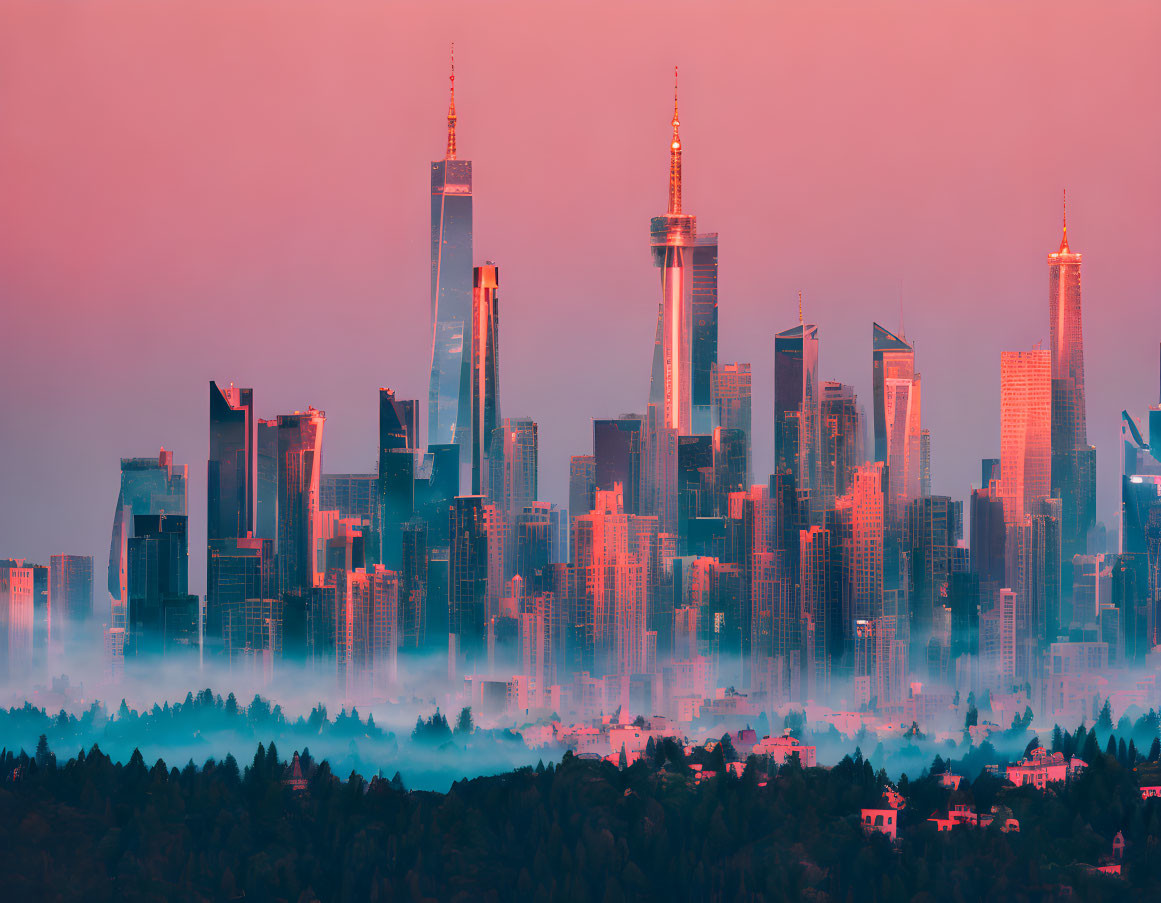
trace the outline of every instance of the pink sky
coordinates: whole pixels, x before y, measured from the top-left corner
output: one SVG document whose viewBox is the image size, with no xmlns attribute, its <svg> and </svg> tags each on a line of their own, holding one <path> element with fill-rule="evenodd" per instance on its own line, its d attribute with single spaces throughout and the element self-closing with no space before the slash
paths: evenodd
<svg viewBox="0 0 1161 903">
<path fill-rule="evenodd" d="M 500 263 L 502 412 L 540 422 L 542 496 L 564 502 L 569 455 L 589 451 L 592 419 L 644 407 L 658 291 L 648 252 L 648 218 L 665 206 L 672 65 L 681 65 L 686 209 L 721 236 L 720 360 L 753 362 L 756 471 L 764 479 L 771 458 L 772 334 L 796 322 L 798 289 L 821 332 L 821 375 L 854 384 L 869 410 L 871 320 L 897 327 L 901 288 L 908 336 L 916 342 L 937 492 L 965 498 L 982 456 L 998 455 L 999 352 L 1048 341 L 1046 254 L 1059 244 L 1060 188 L 1069 188 L 1071 246 L 1083 253 L 1090 441 L 1098 446 L 1101 519 L 1114 523 L 1119 410 L 1156 402 L 1160 322 L 1157 269 L 1161 218 L 1161 6 L 1153 2 L 624 4 L 179 1 L 78 3 L 9 0 L 0 9 L 0 304 L 6 340 L 0 370 L 6 405 L 0 441 L 0 555 L 106 554 L 120 456 L 153 454 L 162 443 L 190 466 L 192 535 L 203 535 L 208 379 L 252 385 L 261 417 L 313 404 L 328 412 L 325 467 L 330 473 L 374 468 L 377 386 L 393 385 L 406 397 L 426 397 L 428 306 L 428 164 L 443 151 L 448 41 L 456 41 L 460 156 L 475 161 L 477 257 Z M 191 549 L 191 589 L 203 589 L 202 550 Z"/>
</svg>

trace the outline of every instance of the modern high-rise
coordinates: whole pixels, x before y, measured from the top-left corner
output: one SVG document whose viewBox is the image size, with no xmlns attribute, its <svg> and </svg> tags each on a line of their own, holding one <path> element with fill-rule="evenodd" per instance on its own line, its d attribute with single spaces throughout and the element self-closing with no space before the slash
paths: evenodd
<svg viewBox="0 0 1161 903">
<path fill-rule="evenodd" d="M 279 477 L 277 551 L 280 593 L 307 594 L 324 571 L 318 563 L 323 539 L 319 504 L 325 412 L 309 407 L 307 411 L 278 416 L 277 423 Z"/>
<path fill-rule="evenodd" d="M 497 506 L 509 522 L 514 522 L 517 516 L 528 505 L 536 501 L 538 493 L 538 428 L 536 422 L 529 418 L 505 418 L 493 433 L 490 465 L 491 473 L 489 480 L 490 502 Z"/>
<path fill-rule="evenodd" d="M 569 497 L 569 517 L 575 517 L 587 513 L 592 510 L 595 501 L 596 481 L 596 459 L 594 455 L 577 455 L 570 458 Z"/>
<path fill-rule="evenodd" d="M 255 472 L 256 464 L 255 431 L 252 389 L 235 387 L 232 383 L 226 388 L 219 387 L 216 382 L 210 380 L 209 403 L 209 457 L 207 465 L 207 540 L 244 537 L 255 528 Z"/>
<path fill-rule="evenodd" d="M 252 389 L 235 387 L 232 383 L 224 389 L 211 380 L 209 388 L 209 457 L 207 463 L 207 569 L 206 602 L 207 631 L 216 638 L 221 632 L 220 601 L 217 594 L 218 586 L 209 568 L 215 551 L 222 552 L 227 545 L 254 534 L 256 506 L 256 437 Z"/>
<path fill-rule="evenodd" d="M 450 646 L 449 652 L 458 668 L 459 660 L 466 660 L 469 666 L 483 666 L 486 648 L 488 572 L 488 542 L 486 501 L 482 495 L 455 497 L 451 513 L 451 534 L 448 601 Z"/>
<path fill-rule="evenodd" d="M 818 327 L 811 324 L 801 324 L 774 336 L 774 437 L 775 471 L 791 473 L 794 477 L 796 489 L 817 492 L 820 476 L 820 389 L 818 377 L 819 344 Z M 821 511 L 821 507 L 812 496 L 811 509 Z"/>
<path fill-rule="evenodd" d="M 398 570 L 402 563 L 402 527 L 411 518 L 415 510 L 416 463 L 417 451 L 417 401 L 397 399 L 392 388 L 379 388 L 379 444 L 378 493 L 381 546 L 380 561 L 388 568 Z"/>
<path fill-rule="evenodd" d="M 621 487 L 625 513 L 640 514 L 641 471 L 643 462 L 644 420 L 640 415 L 627 414 L 615 419 L 593 419 L 593 442 L 596 488 L 605 491 L 611 491 L 618 483 Z"/>
<path fill-rule="evenodd" d="M 50 573 L 49 582 L 51 605 L 54 617 L 59 625 L 63 623 L 65 635 L 72 628 L 90 621 L 93 614 L 93 558 L 88 556 L 57 554 L 50 557 Z"/>
<path fill-rule="evenodd" d="M 1071 572 L 1069 563 L 1074 555 L 1085 552 L 1086 537 L 1095 520 L 1095 450 L 1087 441 L 1081 294 L 1081 254 L 1072 252 L 1067 239 L 1067 221 L 1065 216 L 1059 250 L 1048 255 L 1049 277 L 1049 321 L 1051 337 L 1051 478 L 1052 492 L 1062 500 L 1062 545 L 1065 575 Z M 1071 593 L 1070 581 L 1065 587 L 1066 595 Z"/>
<path fill-rule="evenodd" d="M 447 120 L 447 143 L 444 159 L 431 163 L 431 222 L 430 253 L 431 327 L 432 331 L 428 415 L 428 444 L 467 443 L 470 424 L 468 378 L 469 361 L 463 358 L 472 343 L 473 196 L 471 161 L 457 159 L 456 134 L 457 119 L 454 94 L 454 57 L 451 76 L 451 95 Z"/>
<path fill-rule="evenodd" d="M 888 463 L 889 444 L 886 411 L 886 388 L 888 379 L 911 379 L 914 375 L 914 348 L 903 339 L 894 335 L 879 324 L 873 323 L 872 352 L 875 460 Z"/>
<path fill-rule="evenodd" d="M 499 380 L 499 347 L 498 268 L 489 262 L 473 270 L 472 313 L 472 335 L 469 382 L 470 414 L 470 452 L 472 493 L 487 496 L 491 448 L 494 432 L 500 421 Z"/>
<path fill-rule="evenodd" d="M 126 655 L 138 656 L 172 651 L 178 648 L 193 649 L 199 642 L 199 617 L 197 597 L 188 594 L 188 518 L 183 515 L 134 515 L 133 535 L 127 542 L 128 606 L 124 651 Z"/>
<path fill-rule="evenodd" d="M 691 430 L 696 433 L 709 434 L 717 424 L 713 422 L 714 406 L 712 379 L 717 363 L 718 341 L 718 233 L 697 234 L 693 251 L 691 362 L 692 372 L 691 397 Z"/>
<path fill-rule="evenodd" d="M 123 631 L 127 626 L 126 619 L 129 600 L 127 542 L 134 536 L 135 518 L 139 515 L 187 515 L 188 466 L 173 464 L 173 453 L 162 448 L 156 458 L 121 458 L 121 482 L 113 523 L 107 584 L 111 602 L 110 616 L 105 620 L 110 628 Z M 119 639 L 114 645 L 120 647 Z"/>
<path fill-rule="evenodd" d="M 740 430 L 745 434 L 747 452 L 746 465 L 747 483 L 752 473 L 752 463 L 751 369 L 749 363 L 722 364 L 715 362 L 711 370 L 711 426 Z"/>
<path fill-rule="evenodd" d="M 653 264 L 660 272 L 660 295 L 649 398 L 649 403 L 658 406 L 662 426 L 684 436 L 692 431 L 694 316 L 693 312 L 695 281 L 698 282 L 700 303 L 703 314 L 711 303 L 714 309 L 712 327 L 707 313 L 700 339 L 699 363 L 708 379 L 712 356 L 716 358 L 716 270 L 717 248 L 716 236 L 703 245 L 701 280 L 695 275 L 697 239 L 696 218 L 682 210 L 682 151 L 675 80 L 675 99 L 670 150 L 669 190 L 667 212 L 651 219 L 650 235 Z M 704 278 L 712 264 L 713 279 Z M 704 403 L 709 404 L 707 384 Z"/>
<path fill-rule="evenodd" d="M 836 382 L 823 382 L 820 406 L 820 433 L 821 437 L 819 493 L 823 510 L 830 509 L 836 497 L 846 494 L 853 469 L 863 462 L 863 436 L 861 412 L 853 387 Z"/>
<path fill-rule="evenodd" d="M 1005 521 L 1010 527 L 1039 509 L 1039 501 L 1051 495 L 1051 355 L 1046 349 L 1018 352 L 1001 352 L 1001 495 L 1004 500 Z"/>
</svg>

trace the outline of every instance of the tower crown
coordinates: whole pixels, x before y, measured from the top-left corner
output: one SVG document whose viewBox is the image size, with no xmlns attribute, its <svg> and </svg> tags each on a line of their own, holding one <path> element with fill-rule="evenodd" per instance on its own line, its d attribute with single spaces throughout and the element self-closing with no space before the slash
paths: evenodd
<svg viewBox="0 0 1161 903">
<path fill-rule="evenodd" d="M 455 107 L 454 84 L 455 79 L 454 70 L 454 42 L 451 47 L 450 98 L 449 109 L 447 118 L 448 128 L 447 147 L 445 156 L 446 160 L 456 160 L 456 129 L 457 117 Z"/>
<path fill-rule="evenodd" d="M 679 125 L 677 82 L 678 69 L 675 65 L 675 81 L 674 112 L 672 122 L 673 133 L 671 144 L 671 160 L 670 165 L 668 214 L 682 214 L 682 200 L 681 143 L 679 133 Z"/>
</svg>

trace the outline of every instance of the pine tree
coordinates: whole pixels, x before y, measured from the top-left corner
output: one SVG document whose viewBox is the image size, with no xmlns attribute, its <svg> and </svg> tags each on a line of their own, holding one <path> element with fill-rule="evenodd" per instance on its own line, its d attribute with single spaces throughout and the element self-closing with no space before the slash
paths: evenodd
<svg viewBox="0 0 1161 903">
<path fill-rule="evenodd" d="M 1148 761 L 1155 764 L 1161 756 L 1161 739 L 1154 737 L 1148 753 Z"/>
<path fill-rule="evenodd" d="M 1112 712 L 1110 702 L 1108 698 L 1106 698 L 1097 718 L 1097 728 L 1103 732 L 1112 731 L 1113 727 Z"/>
</svg>

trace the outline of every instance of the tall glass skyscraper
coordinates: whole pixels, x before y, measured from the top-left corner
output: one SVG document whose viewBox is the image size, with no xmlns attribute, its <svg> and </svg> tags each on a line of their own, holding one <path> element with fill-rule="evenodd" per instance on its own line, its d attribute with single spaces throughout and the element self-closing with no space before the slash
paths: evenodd
<svg viewBox="0 0 1161 903">
<path fill-rule="evenodd" d="M 820 453 L 820 388 L 818 380 L 818 360 L 819 350 L 818 327 L 811 324 L 803 324 L 776 335 L 774 343 L 775 373 L 774 427 L 775 471 L 793 473 L 798 490 L 816 491 L 819 483 Z"/>
<path fill-rule="evenodd" d="M 872 347 L 873 382 L 873 406 L 875 446 L 875 460 L 888 463 L 889 443 L 886 421 L 886 387 L 888 379 L 911 379 L 914 375 L 914 348 L 901 338 L 889 332 L 878 323 L 874 323 Z"/>
<path fill-rule="evenodd" d="M 428 428 L 428 444 L 467 443 L 470 423 L 467 364 L 463 352 L 471 346 L 471 325 L 473 261 L 472 214 L 472 163 L 456 157 L 456 115 L 454 99 L 454 61 L 453 57 L 446 157 L 431 164 L 431 318 L 432 330 Z"/>
<path fill-rule="evenodd" d="M 1086 537 L 1095 520 L 1095 449 L 1087 442 L 1081 297 L 1081 255 L 1070 251 L 1067 236 L 1067 221 L 1065 216 L 1059 250 L 1048 255 L 1049 277 L 1049 317 L 1051 337 L 1051 442 L 1052 446 L 1051 479 L 1052 493 L 1062 501 L 1062 564 L 1065 575 L 1070 574 L 1072 556 L 1086 552 Z M 1071 594 L 1071 581 L 1066 579 L 1064 585 L 1066 595 Z"/>
</svg>

